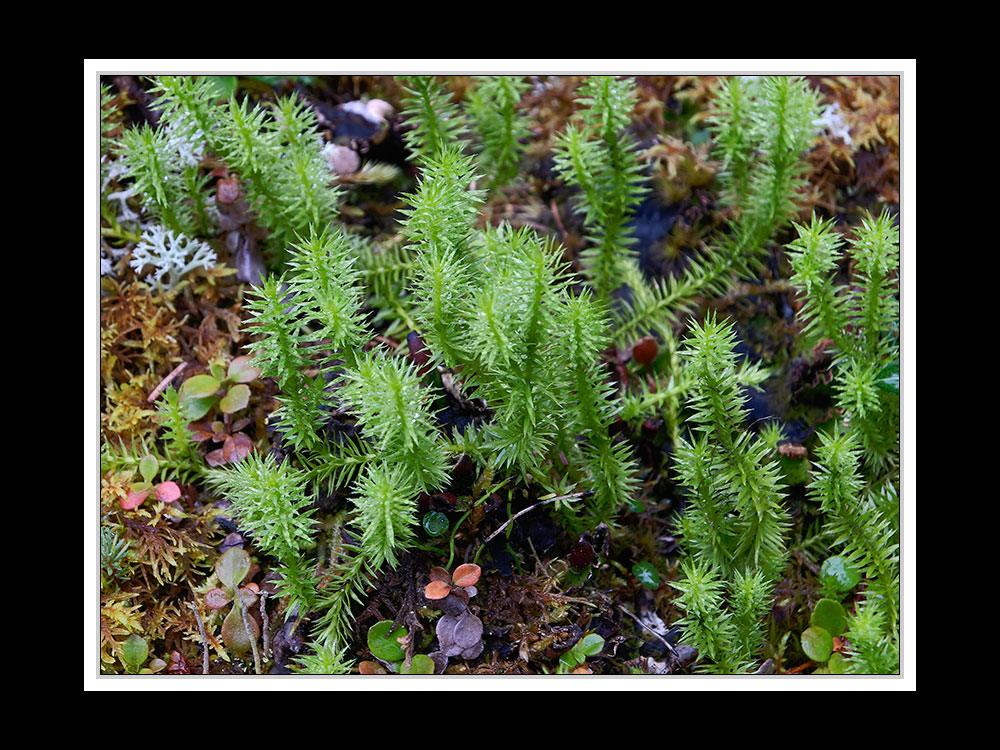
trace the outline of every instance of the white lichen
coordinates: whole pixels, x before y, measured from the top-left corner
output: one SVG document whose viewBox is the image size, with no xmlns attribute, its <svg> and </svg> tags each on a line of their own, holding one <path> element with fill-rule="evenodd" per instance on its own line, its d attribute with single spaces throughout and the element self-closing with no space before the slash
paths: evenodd
<svg viewBox="0 0 1000 750">
<path fill-rule="evenodd" d="M 147 229 L 133 251 L 129 264 L 138 274 L 148 265 L 152 265 L 154 270 L 151 274 L 154 281 L 165 289 L 173 288 L 188 272 L 196 268 L 210 269 L 215 267 L 217 259 L 215 251 L 205 243 L 156 225 Z"/>
<path fill-rule="evenodd" d="M 839 138 L 847 145 L 853 145 L 849 127 L 840 111 L 840 102 L 836 102 L 826 107 L 819 118 L 813 121 L 813 124 L 829 133 L 830 137 Z"/>
</svg>

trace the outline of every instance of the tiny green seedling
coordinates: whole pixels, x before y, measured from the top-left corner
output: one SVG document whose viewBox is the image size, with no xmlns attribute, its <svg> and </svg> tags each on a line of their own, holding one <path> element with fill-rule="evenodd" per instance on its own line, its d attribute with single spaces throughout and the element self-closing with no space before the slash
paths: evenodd
<svg viewBox="0 0 1000 750">
<path fill-rule="evenodd" d="M 599 655 L 604 648 L 605 642 L 602 636 L 592 633 L 585 636 L 570 649 L 560 657 L 557 674 L 568 674 L 585 663 L 587 657 Z"/>
<path fill-rule="evenodd" d="M 844 659 L 837 648 L 835 639 L 839 639 L 847 629 L 847 616 L 840 602 L 830 599 L 821 599 L 814 608 L 810 618 L 810 627 L 803 632 L 801 639 L 803 652 L 812 660 L 820 665 L 812 674 L 844 674 Z"/>
<path fill-rule="evenodd" d="M 369 629 L 367 639 L 369 649 L 376 658 L 388 665 L 393 672 L 406 675 L 433 674 L 435 669 L 434 660 L 423 654 L 415 654 L 408 668 L 406 664 L 406 644 L 410 635 L 404 627 L 393 627 L 394 623 L 387 620 L 378 622 Z M 362 674 L 385 674 L 386 670 L 377 663 L 366 661 L 360 663 L 359 668 Z"/>
<path fill-rule="evenodd" d="M 120 657 L 128 672 L 132 674 L 138 674 L 143 664 L 145 663 L 149 653 L 148 645 L 142 637 L 133 633 L 123 643 L 121 649 Z"/>
<path fill-rule="evenodd" d="M 645 562 L 641 562 L 632 565 L 632 573 L 644 587 L 656 591 L 660 585 L 660 580 L 659 575 L 656 569 L 651 563 Z"/>
<path fill-rule="evenodd" d="M 233 414 L 245 408 L 249 404 L 250 392 L 248 384 L 259 377 L 260 370 L 253 366 L 249 356 L 241 356 L 232 360 L 227 369 L 217 362 L 210 364 L 210 374 L 200 374 L 187 379 L 182 385 L 180 391 L 180 398 L 187 417 L 192 422 L 201 419 L 217 405 L 223 414 Z M 226 393 L 220 395 L 224 388 Z"/>
</svg>

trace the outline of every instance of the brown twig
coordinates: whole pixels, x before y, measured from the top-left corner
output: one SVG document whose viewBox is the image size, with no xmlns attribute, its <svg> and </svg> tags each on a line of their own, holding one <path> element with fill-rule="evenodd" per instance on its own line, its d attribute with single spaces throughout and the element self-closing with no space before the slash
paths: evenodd
<svg viewBox="0 0 1000 750">
<path fill-rule="evenodd" d="M 270 658 L 270 647 L 269 620 L 266 610 L 267 591 L 260 594 L 260 612 L 262 619 L 262 635 L 263 641 L 262 648 L 265 658 Z"/>
<path fill-rule="evenodd" d="M 564 240 L 569 234 L 568 233 L 563 224 L 561 218 L 555 199 L 553 198 L 550 202 L 550 207 L 556 224 Z"/>
<path fill-rule="evenodd" d="M 784 672 L 784 674 L 795 674 L 804 670 L 816 664 L 814 661 L 810 660 L 806 662 Z"/>
<path fill-rule="evenodd" d="M 252 636 L 252 632 L 249 627 L 248 612 L 247 606 L 238 590 L 236 591 L 236 599 L 239 604 L 246 635 L 250 642 L 252 652 L 254 661 L 255 673 L 259 675 L 262 674 L 260 656 L 256 642 L 256 638 Z"/>
<path fill-rule="evenodd" d="M 147 398 L 147 402 L 151 403 L 155 401 L 161 393 L 183 369 L 187 366 L 188 362 L 183 362 L 173 369 L 154 389 Z"/>
<path fill-rule="evenodd" d="M 494 531 L 483 543 L 483 547 L 503 531 L 506 527 L 512 523 L 519 517 L 540 506 L 561 500 L 573 498 L 579 498 L 593 493 L 593 491 L 585 491 L 574 493 L 547 499 L 539 502 L 515 514 Z"/>
<path fill-rule="evenodd" d="M 655 637 L 676 657 L 678 654 L 672 645 L 662 636 L 643 622 L 633 613 L 628 610 L 620 604 L 614 603 L 622 612 L 631 618 L 644 629 L 650 633 Z"/>
<path fill-rule="evenodd" d="M 209 675 L 209 658 L 207 638 L 206 633 L 196 602 L 191 602 L 190 605 L 195 615 L 199 630 L 200 636 L 202 640 L 202 675 Z"/>
</svg>

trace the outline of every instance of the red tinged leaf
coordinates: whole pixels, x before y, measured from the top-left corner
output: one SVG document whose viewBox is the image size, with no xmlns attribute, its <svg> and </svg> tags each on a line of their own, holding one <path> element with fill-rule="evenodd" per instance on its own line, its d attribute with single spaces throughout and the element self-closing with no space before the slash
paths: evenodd
<svg viewBox="0 0 1000 750">
<path fill-rule="evenodd" d="M 241 433 L 237 433 L 228 437 L 224 443 L 223 452 L 227 463 L 237 463 L 247 456 L 253 449 L 253 444 L 247 436 Z"/>
<path fill-rule="evenodd" d="M 175 675 L 173 674 L 187 675 L 191 673 L 189 664 L 182 654 L 177 651 L 173 651 L 170 656 L 170 662 L 167 670 L 168 674 Z"/>
<path fill-rule="evenodd" d="M 384 675 L 388 674 L 384 667 L 374 661 L 361 661 L 358 666 L 360 675 Z"/>
<path fill-rule="evenodd" d="M 150 492 L 150 488 L 139 492 L 129 491 L 127 499 L 118 499 L 123 510 L 132 510 L 138 507 L 143 503 Z"/>
<path fill-rule="evenodd" d="M 228 205 L 233 203 L 239 198 L 239 183 L 237 178 L 233 177 L 229 177 L 218 180 L 217 185 L 217 202 Z"/>
<path fill-rule="evenodd" d="M 231 600 L 229 596 L 224 590 L 218 588 L 214 588 L 205 593 L 205 603 L 208 608 L 212 610 L 217 610 L 226 606 Z"/>
<path fill-rule="evenodd" d="M 425 597 L 429 600 L 438 600 L 443 599 L 451 593 L 451 588 L 449 584 L 441 581 L 431 581 L 425 588 Z"/>
<path fill-rule="evenodd" d="M 454 582 L 457 586 L 466 587 L 475 585 L 478 581 L 481 575 L 481 569 L 478 565 L 469 563 L 458 566 L 453 575 Z"/>
<path fill-rule="evenodd" d="M 451 576 L 445 568 L 435 566 L 430 570 L 430 581 L 438 581 L 448 583 L 451 581 Z"/>
<path fill-rule="evenodd" d="M 216 449 L 206 454 L 205 459 L 207 464 L 211 467 L 216 467 L 225 465 L 226 461 L 225 460 L 222 449 Z"/>
<path fill-rule="evenodd" d="M 593 560 L 595 556 L 595 551 L 592 544 L 584 539 L 580 539 L 574 545 L 569 556 L 569 562 L 571 567 L 577 569 L 582 569 L 588 566 Z"/>
<path fill-rule="evenodd" d="M 156 495 L 158 500 L 169 503 L 177 501 L 181 496 L 181 491 L 179 486 L 173 481 L 167 481 L 159 484 L 156 489 Z"/>
<path fill-rule="evenodd" d="M 658 353 L 658 345 L 655 339 L 649 335 L 641 339 L 633 346 L 632 355 L 634 360 L 642 365 L 647 365 L 655 359 Z"/>
<path fill-rule="evenodd" d="M 261 371 L 252 365 L 252 359 L 247 356 L 236 357 L 230 364 L 227 373 L 227 378 L 231 381 L 237 383 L 249 383 L 258 378 Z"/>
<path fill-rule="evenodd" d="M 408 334 L 407 339 L 407 343 L 410 359 L 416 366 L 422 376 L 432 369 L 429 352 L 419 334 L 414 331 Z"/>
<path fill-rule="evenodd" d="M 189 424 L 188 427 L 192 434 L 192 440 L 195 442 L 203 442 L 213 438 L 214 432 L 213 427 L 206 421 L 201 422 L 194 422 Z"/>
</svg>

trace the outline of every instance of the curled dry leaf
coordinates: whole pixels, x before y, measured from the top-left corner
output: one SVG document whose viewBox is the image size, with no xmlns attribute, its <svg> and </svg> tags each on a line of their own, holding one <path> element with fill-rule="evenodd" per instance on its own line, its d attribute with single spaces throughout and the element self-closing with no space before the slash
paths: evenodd
<svg viewBox="0 0 1000 750">
<path fill-rule="evenodd" d="M 440 651 L 436 651 L 427 655 L 434 662 L 435 668 L 434 670 L 435 674 L 443 674 L 447 668 L 448 664 L 448 657 Z"/>
<path fill-rule="evenodd" d="M 778 451 L 781 455 L 794 460 L 799 460 L 803 458 L 807 455 L 807 449 L 802 445 L 791 443 L 783 443 L 778 446 Z"/>
</svg>

